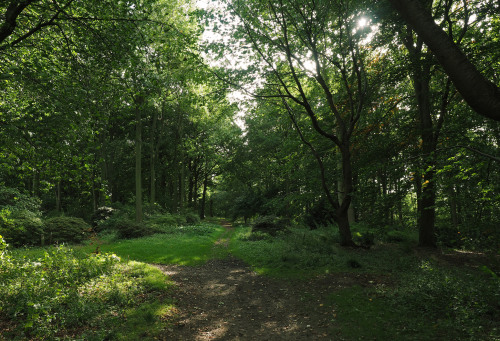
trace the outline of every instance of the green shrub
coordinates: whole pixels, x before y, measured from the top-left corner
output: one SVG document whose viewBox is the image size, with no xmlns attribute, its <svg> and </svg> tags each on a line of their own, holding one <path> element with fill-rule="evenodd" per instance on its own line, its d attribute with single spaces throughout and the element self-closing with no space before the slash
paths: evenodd
<svg viewBox="0 0 500 341">
<path fill-rule="evenodd" d="M 86 239 L 91 231 L 91 227 L 81 218 L 69 217 L 62 216 L 49 219 L 45 221 L 45 232 L 44 230 L 45 241 L 50 244 L 57 243 L 79 243 Z"/>
<path fill-rule="evenodd" d="M 16 247 L 27 245 L 40 245 L 43 232 L 43 223 L 39 216 L 32 212 L 25 210 L 11 212 L 9 209 L 2 209 L 0 212 L 0 234 L 4 235 L 5 239 L 11 244 Z"/>
<path fill-rule="evenodd" d="M 37 213 L 39 212 L 41 203 L 40 199 L 35 197 L 20 193 L 17 189 L 0 186 L 0 208 L 4 207 L 9 208 L 13 211 L 20 210 L 25 210 Z"/>
<path fill-rule="evenodd" d="M 393 230 L 387 232 L 385 237 L 386 241 L 391 242 L 395 242 L 395 243 L 399 242 L 408 241 L 410 240 L 410 237 L 407 235 L 409 234 L 404 232 L 404 231 Z"/>
<path fill-rule="evenodd" d="M 273 216 L 259 216 L 252 224 L 252 232 L 258 232 L 267 233 L 273 236 L 277 235 L 277 232 L 284 229 L 284 225 L 279 221 L 277 217 Z"/>
<path fill-rule="evenodd" d="M 127 239 L 138 238 L 151 235 L 157 231 L 155 229 L 147 225 L 130 220 L 123 219 L 116 221 L 114 226 L 117 230 L 118 235 L 117 236 L 122 239 Z"/>
<path fill-rule="evenodd" d="M 187 212 L 185 216 L 186 223 L 191 225 L 198 224 L 199 224 L 201 220 L 198 214 L 193 212 Z"/>
<path fill-rule="evenodd" d="M 111 207 L 103 206 L 97 209 L 92 215 L 91 219 L 92 223 L 92 227 L 97 231 L 95 232 L 100 232 L 98 228 L 102 222 L 108 219 L 112 216 L 115 211 L 116 210 Z"/>
<path fill-rule="evenodd" d="M 176 226 L 180 225 L 184 223 L 185 223 L 185 219 L 181 216 L 176 214 L 165 213 L 167 214 L 157 214 L 150 217 L 145 221 L 149 225 L 157 225 Z"/>
<path fill-rule="evenodd" d="M 23 257 L 0 258 L 0 282 L 2 286 L 0 293 L 0 319 L 2 323 L 8 322 L 10 328 L 3 330 L 0 338 L 22 340 L 44 340 L 67 339 L 58 337 L 67 329 L 71 333 L 76 329 L 91 330 L 102 323 L 108 323 L 115 319 L 112 315 L 112 310 L 121 310 L 130 305 L 138 294 L 145 291 L 141 274 L 127 274 L 133 270 L 130 266 L 120 263 L 120 259 L 114 255 L 103 254 L 88 256 L 62 246 L 45 251 L 40 258 L 33 260 Z"/>
<path fill-rule="evenodd" d="M 0 258 L 3 258 L 4 255 L 8 246 L 8 245 L 5 241 L 2 235 L 0 235 Z"/>
</svg>

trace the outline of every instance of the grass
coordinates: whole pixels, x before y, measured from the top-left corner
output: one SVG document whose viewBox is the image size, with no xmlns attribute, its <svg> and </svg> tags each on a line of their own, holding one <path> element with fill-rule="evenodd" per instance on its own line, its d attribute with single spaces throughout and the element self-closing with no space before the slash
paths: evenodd
<svg viewBox="0 0 500 341">
<path fill-rule="evenodd" d="M 125 240 L 116 240 L 112 239 L 104 240 L 96 240 L 91 244 L 82 247 L 82 250 L 89 253 L 95 251 L 98 246 L 100 252 L 112 252 L 125 259 L 158 264 L 175 264 L 192 266 L 201 264 L 209 260 L 212 256 L 212 249 L 214 242 L 224 233 L 224 229 L 221 225 L 203 223 L 194 226 L 178 227 L 173 227 L 169 228 L 168 233 L 157 234 L 150 236 L 141 238 Z"/>
<path fill-rule="evenodd" d="M 397 237 L 399 242 L 378 241 L 370 250 L 339 247 L 336 233 L 332 228 L 314 230 L 292 229 L 273 238 L 264 234 L 252 233 L 250 227 L 239 227 L 232 236 L 231 252 L 246 262 L 258 273 L 278 278 L 306 278 L 321 274 L 344 275 L 367 274 L 384 278 L 391 285 L 363 286 L 357 285 L 329 293 L 327 301 L 337 316 L 331 322 L 331 335 L 342 335 L 342 339 L 351 340 L 369 339 L 381 340 L 500 340 L 500 281 L 497 275 L 489 269 L 459 266 L 440 262 L 439 257 L 432 253 L 420 255 L 415 254 L 414 249 L 416 243 L 414 231 L 387 234 L 389 239 Z"/>
<path fill-rule="evenodd" d="M 26 339 L 49 340 L 57 339 L 66 340 L 80 339 L 87 340 L 102 340 L 107 339 L 124 340 L 151 339 L 165 328 L 162 318 L 176 313 L 174 307 L 168 296 L 171 285 L 166 276 L 158 269 L 150 265 L 133 261 L 127 262 L 112 254 L 89 255 L 60 245 L 56 248 L 47 248 L 41 257 L 30 258 L 34 255 L 41 255 L 40 249 L 25 254 L 21 251 L 5 255 L 0 260 L 0 340 L 22 340 Z"/>
<path fill-rule="evenodd" d="M 72 248 L 56 247 L 21 249 L 14 250 L 0 257 L 0 340 L 15 339 L 154 340 L 161 336 L 162 331 L 176 317 L 176 307 L 168 295 L 172 285 L 159 269 L 145 263 L 174 264 L 195 266 L 214 258 L 224 258 L 231 254 L 243 260 L 259 273 L 282 279 L 306 279 L 317 275 L 348 276 L 366 275 L 384 279 L 383 284 L 363 286 L 359 285 L 332 290 L 323 301 L 335 312 L 330 328 L 331 335 L 339 335 L 346 340 L 372 339 L 383 340 L 500 340 L 500 281 L 498 275 L 488 267 L 484 268 L 443 263 L 436 254 L 414 253 L 415 231 L 390 231 L 369 250 L 338 247 L 338 236 L 333 228 L 311 230 L 295 228 L 271 237 L 262 233 L 251 233 L 249 226 L 227 230 L 214 222 L 182 227 L 162 225 L 157 226 L 163 233 L 136 239 L 118 240 L 114 234 L 103 234 L 85 245 Z M 365 231 L 355 226 L 354 233 L 361 236 Z M 98 247 L 100 254 L 92 254 Z"/>
<path fill-rule="evenodd" d="M 319 274 L 345 272 L 390 274 L 405 268 L 412 258 L 411 249 L 408 243 L 393 245 L 389 247 L 378 245 L 369 250 L 361 249 L 348 249 L 338 246 L 338 238 L 335 231 L 331 228 L 324 228 L 316 230 L 292 229 L 274 238 L 264 234 L 252 234 L 250 227 L 237 228 L 231 239 L 231 252 L 249 264 L 259 273 L 278 278 L 302 278 L 314 276 Z"/>
<path fill-rule="evenodd" d="M 162 226 L 164 233 L 137 239 L 117 240 L 115 234 L 105 233 L 99 238 L 94 238 L 85 245 L 69 247 L 22 248 L 3 254 L 0 261 L 0 340 L 14 339 L 67 340 L 79 339 L 88 340 L 155 340 L 176 316 L 176 307 L 168 295 L 172 285 L 164 274 L 157 268 L 146 263 L 193 265 L 200 264 L 214 257 L 224 257 L 228 254 L 213 245 L 227 231 L 218 224 L 204 223 L 192 226 Z"/>
</svg>

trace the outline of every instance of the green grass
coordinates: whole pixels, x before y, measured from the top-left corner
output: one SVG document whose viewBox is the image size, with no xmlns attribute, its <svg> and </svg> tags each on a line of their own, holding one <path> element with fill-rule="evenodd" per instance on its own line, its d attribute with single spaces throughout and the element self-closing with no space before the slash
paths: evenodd
<svg viewBox="0 0 500 341">
<path fill-rule="evenodd" d="M 174 227 L 168 228 L 169 233 L 157 234 L 150 236 L 141 238 L 125 240 L 96 240 L 93 244 L 82 247 L 82 250 L 86 252 L 94 252 L 98 245 L 100 252 L 112 252 L 125 259 L 158 264 L 175 264 L 192 266 L 201 264 L 212 258 L 212 250 L 214 242 L 224 233 L 224 228 L 219 225 L 203 223 L 195 226 L 181 227 Z"/>
<path fill-rule="evenodd" d="M 362 249 L 340 248 L 335 230 L 321 229 L 317 230 L 293 229 L 274 238 L 258 233 L 252 234 L 250 227 L 239 227 L 233 235 L 231 241 L 231 252 L 246 262 L 258 273 L 284 279 L 305 279 L 319 274 L 338 273 L 342 276 L 361 274 L 384 277 L 389 284 L 363 287 L 357 285 L 330 293 L 327 301 L 335 312 L 335 319 L 331 321 L 331 335 L 342 335 L 342 339 L 351 340 L 369 339 L 376 340 L 441 340 L 445 339 L 468 340 L 500 340 L 500 329 L 497 322 L 500 318 L 500 280 L 490 271 L 481 271 L 475 268 L 447 265 L 440 262 L 431 254 L 426 260 L 414 253 L 414 233 L 400 233 L 396 236 L 401 239 L 398 243 L 383 240 L 368 250 Z"/>
<path fill-rule="evenodd" d="M 163 318 L 174 314 L 175 310 L 168 294 L 172 285 L 164 274 L 156 267 L 138 262 L 126 262 L 111 254 L 90 255 L 65 247 L 37 249 L 33 252 L 20 250 L 4 255 L 0 260 L 0 340 L 31 339 L 44 340 L 65 339 L 102 340 L 107 339 L 122 340 L 153 339 L 165 326 Z"/>
<path fill-rule="evenodd" d="M 330 326 L 330 335 L 339 335 L 346 340 L 374 339 L 381 340 L 500 340 L 500 280 L 492 270 L 446 264 L 433 254 L 416 256 L 414 251 L 415 241 L 414 231 L 402 231 L 387 233 L 369 250 L 338 247 L 338 233 L 332 228 L 312 230 L 293 228 L 273 238 L 265 234 L 251 233 L 250 227 L 239 227 L 229 231 L 214 223 L 204 223 L 185 227 L 167 226 L 159 222 L 157 227 L 165 233 L 136 239 L 118 240 L 114 234 L 103 234 L 85 245 L 73 248 L 54 247 L 13 250 L 0 259 L 0 339 L 73 339 L 96 340 L 155 340 L 175 317 L 176 309 L 169 296 L 171 284 L 159 269 L 144 263 L 175 264 L 195 266 L 214 258 L 224 258 L 231 254 L 243 260 L 259 273 L 282 279 L 304 279 L 323 274 L 358 277 L 373 276 L 382 280 L 376 285 L 361 286 L 357 284 L 328 292 L 324 302 L 334 313 Z M 363 234 L 366 227 L 355 226 L 353 232 Z M 92 254 L 98 246 L 100 254 Z M 304 295 L 304 300 L 315 298 Z"/>
<path fill-rule="evenodd" d="M 316 230 L 292 229 L 276 238 L 259 234 L 253 238 L 250 227 L 239 227 L 233 235 L 230 248 L 232 253 L 252 266 L 258 273 L 280 278 L 303 278 L 325 273 L 351 272 L 362 273 L 374 273 L 389 274 L 399 271 L 406 266 L 411 259 L 411 249 L 408 244 L 390 245 L 378 244 L 369 250 L 361 249 L 348 249 L 338 246 L 338 238 L 335 230 L 326 228 Z"/>
</svg>

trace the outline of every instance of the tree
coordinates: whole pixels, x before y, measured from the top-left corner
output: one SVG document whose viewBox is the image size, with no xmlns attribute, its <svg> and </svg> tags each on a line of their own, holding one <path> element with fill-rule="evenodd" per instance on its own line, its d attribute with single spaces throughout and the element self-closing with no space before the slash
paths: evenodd
<svg viewBox="0 0 500 341">
<path fill-rule="evenodd" d="M 474 65 L 453 40 L 453 36 L 446 32 L 435 22 L 430 10 L 422 1 L 406 0 L 388 0 L 392 5 L 409 25 L 419 36 L 431 50 L 466 102 L 479 114 L 500 122 L 500 90 L 498 85 L 488 80 L 484 76 Z M 467 6 L 466 1 L 463 6 Z"/>
</svg>

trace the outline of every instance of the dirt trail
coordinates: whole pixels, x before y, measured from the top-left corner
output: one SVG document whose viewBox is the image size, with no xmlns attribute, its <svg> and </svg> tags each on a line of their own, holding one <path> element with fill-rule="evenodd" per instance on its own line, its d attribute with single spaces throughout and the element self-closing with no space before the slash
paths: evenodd
<svg viewBox="0 0 500 341">
<path fill-rule="evenodd" d="M 354 285 L 372 285 L 373 281 L 366 275 L 331 275 L 304 281 L 277 280 L 257 275 L 242 261 L 230 257 L 222 260 L 212 260 L 200 267 L 190 267 L 171 265 L 158 265 L 175 283 L 177 288 L 173 294 L 179 314 L 178 319 L 173 327 L 165 331 L 164 340 L 184 340 L 189 341 L 218 340 L 342 340 L 336 332 L 335 321 L 336 313 L 333 306 L 325 303 L 327 295 L 336 290 Z M 230 225 L 226 224 L 227 231 L 223 237 L 213 247 L 227 247 L 231 231 Z"/>
</svg>

